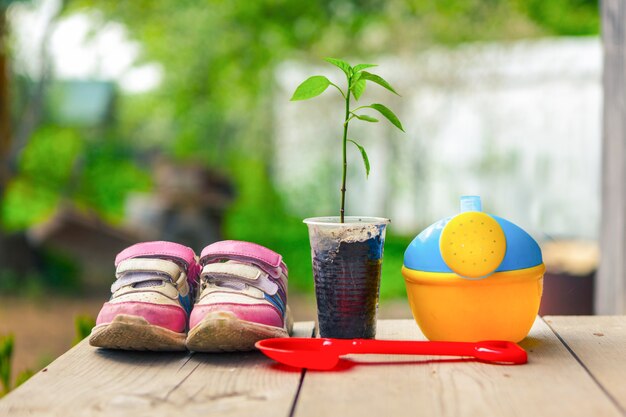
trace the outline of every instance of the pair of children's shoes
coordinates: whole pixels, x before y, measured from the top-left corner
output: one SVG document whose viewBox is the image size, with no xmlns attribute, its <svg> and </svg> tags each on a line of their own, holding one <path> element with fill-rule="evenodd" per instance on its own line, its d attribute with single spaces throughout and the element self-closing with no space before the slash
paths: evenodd
<svg viewBox="0 0 626 417">
<path fill-rule="evenodd" d="M 251 350 L 257 340 L 275 337 L 288 337 L 291 332 L 292 323 L 287 304 L 287 268 L 280 255 L 260 245 L 239 241 L 221 241 L 205 247 L 199 259 L 191 248 L 172 242 L 158 241 L 136 244 L 122 251 L 116 258 L 116 280 L 111 288 L 112 298 L 103 305 L 89 339 L 90 344 L 98 347 L 131 350 L 173 351 L 186 350 L 208 352 Z"/>
</svg>

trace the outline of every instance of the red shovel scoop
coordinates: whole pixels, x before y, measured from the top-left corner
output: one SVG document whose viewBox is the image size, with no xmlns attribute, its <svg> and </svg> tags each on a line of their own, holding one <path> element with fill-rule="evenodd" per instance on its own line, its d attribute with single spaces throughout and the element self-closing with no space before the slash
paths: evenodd
<svg viewBox="0 0 626 417">
<path fill-rule="evenodd" d="M 333 368 L 338 364 L 340 356 L 350 354 L 383 354 L 426 355 L 471 357 L 483 362 L 502 364 L 523 364 L 527 362 L 527 354 L 519 345 L 506 341 L 485 341 L 472 343 L 464 342 L 408 341 L 373 340 L 363 339 L 299 338 L 273 338 L 259 341 L 254 345 L 267 356 L 280 363 L 294 367 L 318 370 L 328 370 Z"/>
</svg>

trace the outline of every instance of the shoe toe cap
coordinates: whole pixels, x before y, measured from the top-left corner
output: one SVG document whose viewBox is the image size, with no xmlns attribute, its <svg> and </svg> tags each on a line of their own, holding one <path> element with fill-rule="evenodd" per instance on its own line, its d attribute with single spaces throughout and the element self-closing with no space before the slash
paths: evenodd
<svg viewBox="0 0 626 417">
<path fill-rule="evenodd" d="M 140 302 L 128 302 L 116 303 L 106 302 L 97 317 L 96 325 L 111 323 L 118 315 L 126 315 L 142 317 L 152 325 L 158 326 L 180 333 L 185 332 L 187 320 L 185 312 L 181 307 L 170 305 L 165 305 Z"/>
<path fill-rule="evenodd" d="M 275 307 L 263 304 L 248 304 L 226 303 L 221 303 L 217 304 L 208 304 L 204 305 L 200 304 L 196 305 L 193 310 L 190 317 L 190 328 L 194 327 L 204 319 L 208 314 L 218 312 L 229 312 L 234 314 L 238 319 L 249 322 L 276 327 L 283 327 L 284 325 L 282 316 Z"/>
</svg>

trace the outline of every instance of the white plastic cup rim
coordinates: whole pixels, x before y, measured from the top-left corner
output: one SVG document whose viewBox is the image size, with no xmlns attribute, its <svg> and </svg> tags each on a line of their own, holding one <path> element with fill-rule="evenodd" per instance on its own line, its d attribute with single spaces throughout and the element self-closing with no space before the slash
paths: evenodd
<svg viewBox="0 0 626 417">
<path fill-rule="evenodd" d="M 303 223 L 308 225 L 340 227 L 343 226 L 353 226 L 360 223 L 378 225 L 385 225 L 391 223 L 390 219 L 377 217 L 355 216 L 344 216 L 344 223 L 340 223 L 340 216 L 329 216 L 327 217 L 316 217 L 303 219 Z"/>
</svg>

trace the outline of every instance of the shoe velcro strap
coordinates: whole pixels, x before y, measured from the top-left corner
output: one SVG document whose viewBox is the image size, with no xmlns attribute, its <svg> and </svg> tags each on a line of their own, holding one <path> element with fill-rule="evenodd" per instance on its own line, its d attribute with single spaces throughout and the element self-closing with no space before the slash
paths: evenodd
<svg viewBox="0 0 626 417">
<path fill-rule="evenodd" d="M 123 287 L 144 282 L 159 282 L 166 281 L 171 283 L 177 288 L 183 282 L 187 280 L 186 274 L 176 262 L 167 260 L 144 258 L 134 258 L 121 262 L 118 266 L 116 273 L 116 280 L 111 287 L 111 292 L 114 293 Z"/>
<path fill-rule="evenodd" d="M 164 241 L 154 241 L 139 243 L 125 249 L 116 256 L 115 263 L 116 267 L 123 262 L 130 259 L 141 258 L 150 258 L 171 259 L 182 263 L 187 272 L 188 280 L 194 285 L 201 268 L 196 259 L 195 252 L 190 248 L 176 243 Z"/>
<path fill-rule="evenodd" d="M 288 271 L 281 255 L 267 248 L 257 244 L 241 241 L 228 240 L 214 243 L 204 248 L 202 252 L 200 261 L 202 265 L 211 264 L 225 259 L 238 261 L 252 264 L 257 266 L 267 273 L 271 277 L 275 279 L 280 278 L 281 274 L 287 275 Z"/>
<path fill-rule="evenodd" d="M 264 292 L 257 288 L 249 286 L 245 288 L 241 289 L 237 289 L 225 287 L 213 286 L 208 286 L 201 292 L 200 300 L 211 295 L 212 297 L 219 296 L 226 298 L 225 301 L 229 301 L 228 297 L 232 298 L 232 294 L 237 295 L 242 295 L 261 300 L 265 300 Z"/>
<path fill-rule="evenodd" d="M 230 281 L 241 282 L 256 288 L 270 295 L 276 294 L 278 290 L 278 284 L 269 278 L 268 274 L 265 271 L 254 265 L 246 264 L 234 261 L 230 261 L 222 263 L 214 263 L 206 265 L 202 270 L 201 277 L 209 282 L 226 282 Z"/>
<path fill-rule="evenodd" d="M 128 259 L 118 264 L 116 271 L 116 279 L 128 273 L 135 272 L 145 272 L 150 273 L 150 272 L 162 275 L 166 275 L 174 282 L 178 281 L 181 271 L 181 267 L 172 261 L 162 259 L 146 258 L 135 258 L 131 259 Z"/>
</svg>

